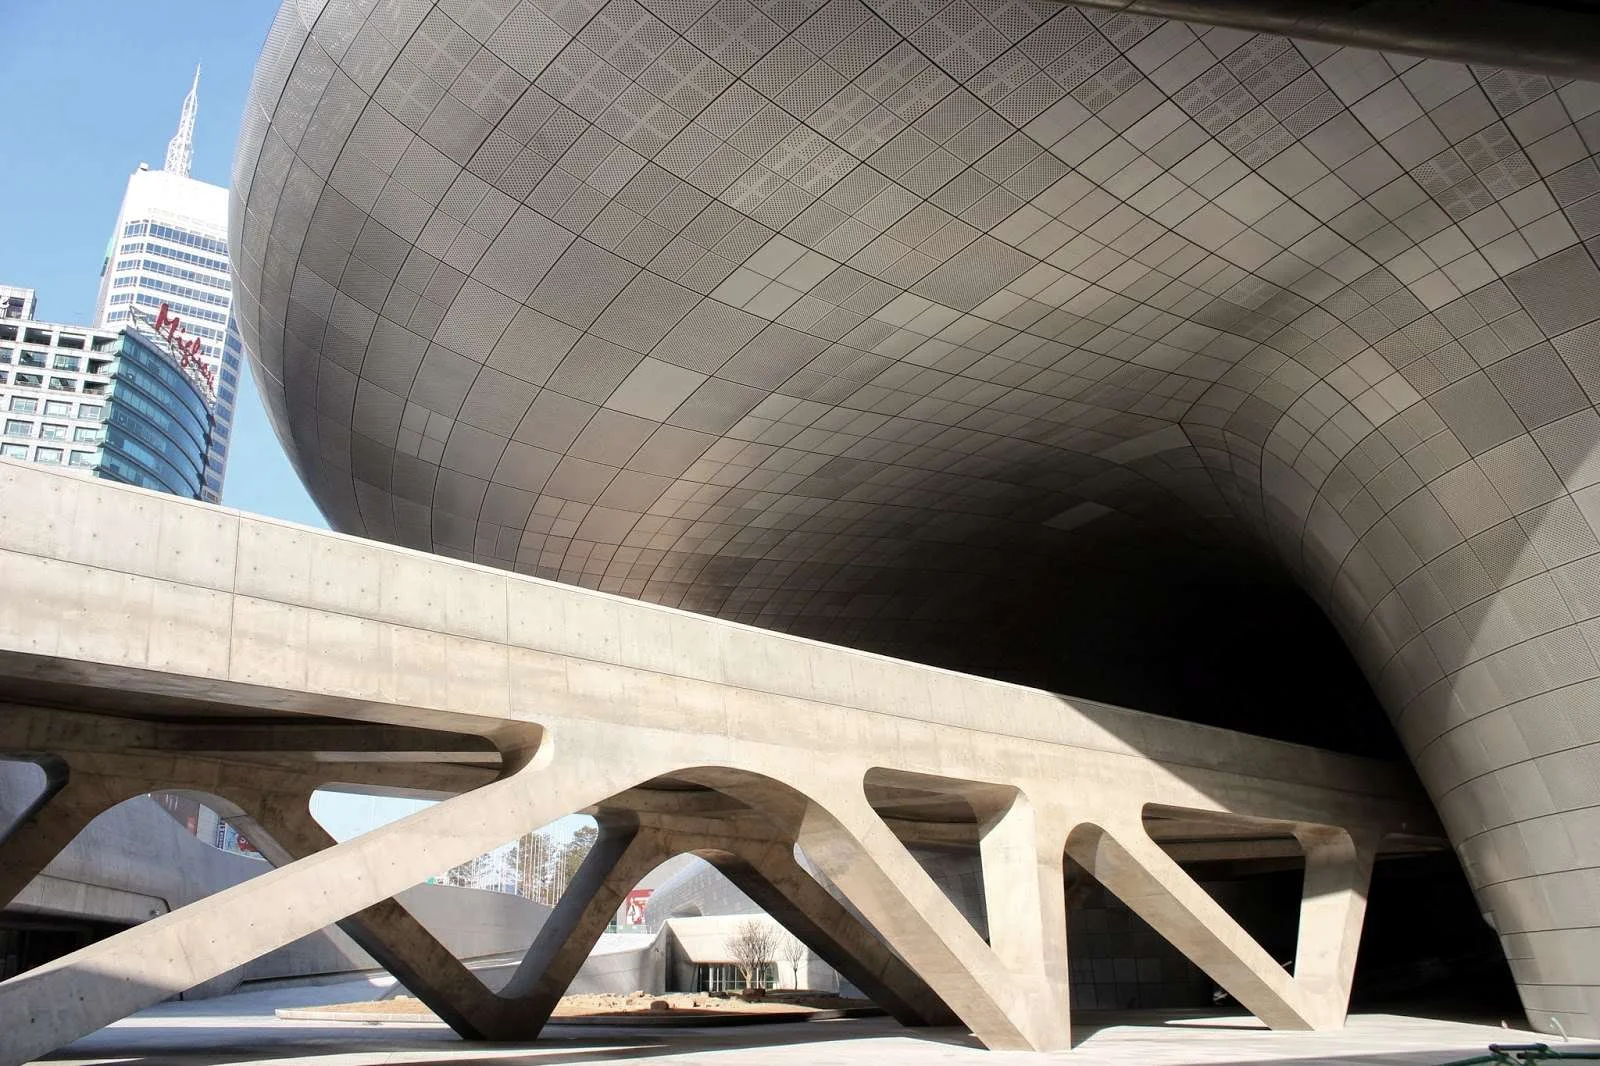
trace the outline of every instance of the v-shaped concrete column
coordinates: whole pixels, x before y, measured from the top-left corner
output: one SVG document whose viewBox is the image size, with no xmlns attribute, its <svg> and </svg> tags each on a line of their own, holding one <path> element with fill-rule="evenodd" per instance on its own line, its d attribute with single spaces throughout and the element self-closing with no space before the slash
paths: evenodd
<svg viewBox="0 0 1600 1066">
<path fill-rule="evenodd" d="M 937 1026 L 957 1024 L 958 1017 L 918 975 L 879 940 L 795 860 L 793 843 L 781 840 L 762 841 L 736 838 L 704 843 L 716 848 L 704 855 L 728 879 L 811 950 L 897 1020 L 907 1026 Z"/>
<path fill-rule="evenodd" d="M 499 993 L 499 1011 L 492 1031 L 494 1040 L 531 1039 L 540 1032 L 627 895 L 643 876 L 673 853 L 653 832 L 633 826 L 603 824 L 598 838 L 511 979 Z"/>
<path fill-rule="evenodd" d="M 996 834 L 985 858 L 991 853 L 1018 885 L 989 913 L 1002 919 L 998 951 L 987 945 L 867 803 L 841 788 L 834 806 L 810 805 L 800 824 L 799 843 L 809 857 L 885 940 L 991 1050 L 1058 1050 L 1071 1046 L 1065 982 L 1053 986 L 1056 976 L 1064 977 L 1065 958 L 1047 963 L 1043 953 L 1065 943 L 1061 858 L 1042 858 L 1031 819 L 1019 812 L 1014 819 L 1002 815 L 990 830 Z M 1046 889 L 1042 870 L 1054 861 L 1056 888 Z M 1043 931 L 1060 921 L 1060 935 Z M 1045 912 L 1060 906 L 1059 918 Z M 1040 938 L 1029 946 L 1030 930 Z M 1018 917 L 1004 910 L 1013 905 Z"/>
<path fill-rule="evenodd" d="M 493 1040 L 500 1017 L 500 999 L 396 898 L 385 899 L 339 921 L 338 926 L 385 969 L 465 1040 Z M 337 845 L 309 813 L 310 794 L 270 793 L 244 805 L 240 813 L 227 815 L 274 865 L 282 866 Z"/>
<path fill-rule="evenodd" d="M 1311 830 L 1299 945 L 1306 955 L 1292 976 L 1267 952 L 1131 818 L 1107 826 L 1082 824 L 1070 836 L 1067 850 L 1076 861 L 1264 1023 L 1276 1029 L 1330 1029 L 1343 1025 L 1373 856 L 1373 841 L 1356 844 L 1343 830 Z"/>
</svg>

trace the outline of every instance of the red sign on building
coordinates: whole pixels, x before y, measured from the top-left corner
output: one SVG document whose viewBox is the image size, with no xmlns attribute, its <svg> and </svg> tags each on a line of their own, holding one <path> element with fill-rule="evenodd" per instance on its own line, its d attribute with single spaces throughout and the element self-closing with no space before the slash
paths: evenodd
<svg viewBox="0 0 1600 1066">
<path fill-rule="evenodd" d="M 163 301 L 153 322 L 153 330 L 166 341 L 183 369 L 198 375 L 204 382 L 211 393 L 215 395 L 215 381 L 213 372 L 202 357 L 202 343 L 200 338 L 188 336 L 181 331 L 182 323 L 180 317 L 171 311 L 168 304 Z"/>
</svg>

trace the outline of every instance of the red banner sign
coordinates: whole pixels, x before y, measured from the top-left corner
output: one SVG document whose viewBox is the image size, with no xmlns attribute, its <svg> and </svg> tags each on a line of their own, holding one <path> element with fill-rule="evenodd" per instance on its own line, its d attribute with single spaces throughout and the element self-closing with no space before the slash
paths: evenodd
<svg viewBox="0 0 1600 1066">
<path fill-rule="evenodd" d="M 168 304 L 163 302 L 160 306 L 154 322 L 154 330 L 167 341 L 178 358 L 183 369 L 195 372 L 203 379 L 211 392 L 215 393 L 214 373 L 202 358 L 202 343 L 199 337 L 189 337 L 181 332 L 181 319 L 171 311 Z"/>
</svg>

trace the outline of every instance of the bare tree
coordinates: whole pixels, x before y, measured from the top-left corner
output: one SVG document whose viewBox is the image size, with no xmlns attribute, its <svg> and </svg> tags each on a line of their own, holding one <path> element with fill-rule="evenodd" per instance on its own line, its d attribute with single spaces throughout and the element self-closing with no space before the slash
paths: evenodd
<svg viewBox="0 0 1600 1066">
<path fill-rule="evenodd" d="M 771 924 L 755 919 L 748 919 L 740 924 L 733 935 L 728 939 L 727 946 L 735 964 L 742 972 L 746 989 L 762 988 L 767 967 L 774 963 L 779 945 L 777 931 Z"/>
<path fill-rule="evenodd" d="M 784 943 L 782 947 L 783 958 L 790 964 L 793 981 L 793 986 L 796 990 L 801 988 L 799 973 L 801 965 L 805 963 L 809 954 L 808 947 L 797 938 L 790 936 Z"/>
<path fill-rule="evenodd" d="M 562 866 L 562 885 L 564 889 L 572 880 L 598 839 L 598 830 L 594 825 L 579 827 L 564 847 L 561 860 Z"/>
<path fill-rule="evenodd" d="M 553 856 L 556 848 L 547 833 L 536 831 L 524 835 L 517 843 L 517 881 L 519 894 L 538 903 L 552 906 L 551 892 Z"/>
</svg>

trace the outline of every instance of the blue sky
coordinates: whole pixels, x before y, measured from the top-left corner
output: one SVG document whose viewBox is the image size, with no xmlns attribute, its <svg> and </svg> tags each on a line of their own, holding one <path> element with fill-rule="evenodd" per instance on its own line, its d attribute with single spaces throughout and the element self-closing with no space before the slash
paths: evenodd
<svg viewBox="0 0 1600 1066">
<path fill-rule="evenodd" d="M 228 186 L 236 137 L 257 54 L 278 8 L 277 0 L 18 0 L 0 3 L 6 22 L 9 143 L 17 150 L 0 174 L 0 202 L 8 206 L 0 238 L 0 282 L 38 289 L 40 317 L 52 321 L 88 324 L 93 312 L 101 264 L 128 177 L 141 161 L 160 167 L 197 62 L 202 70 L 192 172 L 197 179 Z M 326 524 L 287 463 L 247 372 L 240 394 L 223 501 L 229 506 L 315 526 Z"/>
<path fill-rule="evenodd" d="M 160 167 L 197 62 L 202 68 L 192 173 L 199 180 L 229 186 L 235 142 L 257 55 L 277 10 L 278 0 L 0 0 L 5 20 L 9 165 L 0 169 L 0 203 L 8 208 L 0 236 L 0 282 L 38 289 L 41 319 L 86 325 L 92 316 L 101 266 L 127 180 L 141 161 Z M 228 506 L 318 527 L 327 525 L 287 462 L 247 370 L 239 398 L 223 501 Z M 343 839 L 419 808 L 420 802 L 366 797 L 320 796 L 313 810 L 336 838 Z M 556 831 L 568 834 L 583 821 L 567 817 Z"/>
</svg>

